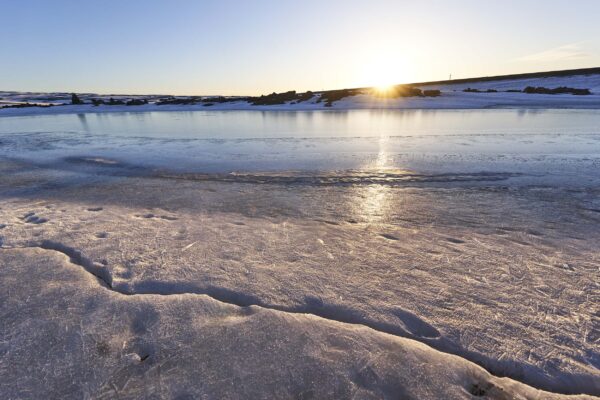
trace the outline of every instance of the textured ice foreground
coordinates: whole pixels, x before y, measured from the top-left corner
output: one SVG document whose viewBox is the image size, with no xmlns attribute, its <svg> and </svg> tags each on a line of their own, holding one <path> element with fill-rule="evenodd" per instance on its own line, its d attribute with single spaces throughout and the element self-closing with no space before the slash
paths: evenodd
<svg viewBox="0 0 600 400">
<path fill-rule="evenodd" d="M 270 142 L 234 136 L 218 141 L 156 135 L 136 135 L 136 125 L 128 119 L 121 137 L 110 123 L 99 129 L 90 123 L 88 132 L 64 132 L 63 120 L 44 119 L 45 132 L 35 132 L 33 121 L 0 123 L 0 398 L 141 398 L 276 398 L 471 398 L 560 398 L 547 392 L 600 394 L 599 304 L 600 300 L 598 136 L 590 113 L 570 113 L 573 133 L 561 127 L 533 129 L 526 114 L 524 125 L 491 132 L 478 125 L 469 132 L 470 116 L 460 115 L 454 134 L 390 136 L 384 124 L 376 137 L 299 138 L 288 130 L 289 139 Z M 326 165 L 350 168 L 288 171 L 280 168 L 296 154 L 297 166 Z M 176 165 L 167 154 L 178 146 L 183 150 Z M 216 170 L 203 173 L 206 157 Z M 544 119 L 560 121 L 555 114 L 543 113 Z M 227 174 L 232 164 L 245 170 Z M 248 169 L 258 161 L 265 171 Z M 435 131 L 426 120 L 419 124 Z"/>
<path fill-rule="evenodd" d="M 0 390 L 4 398 L 96 398 L 100 399 L 159 398 L 191 399 L 196 398 L 390 398 L 416 399 L 433 398 L 470 398 L 472 394 L 500 399 L 547 399 L 560 397 L 537 391 L 508 379 L 495 378 L 482 369 L 458 357 L 441 353 L 417 342 L 379 333 L 359 325 L 342 324 L 309 315 L 290 314 L 257 307 L 241 308 L 216 301 L 206 296 L 188 295 L 159 296 L 155 295 L 124 296 L 112 292 L 61 253 L 37 249 L 2 250 L 0 276 L 3 283 L 12 287 L 0 293 L 3 328 Z M 26 286 L 20 283 L 23 276 L 28 276 Z"/>
<path fill-rule="evenodd" d="M 295 366 L 290 376 L 272 376 L 273 387 L 261 387 L 267 393 L 300 395 L 300 388 L 343 391 L 396 392 L 398 386 L 422 399 L 429 390 L 467 395 L 469 384 L 482 380 L 463 378 L 475 367 L 451 357 L 452 362 L 404 361 L 395 351 L 372 348 L 371 340 L 398 343 L 386 334 L 410 338 L 484 366 L 491 372 L 554 391 L 598 393 L 598 229 L 597 192 L 586 190 L 575 193 L 539 189 L 515 190 L 496 188 L 426 190 L 375 186 L 326 188 L 184 182 L 132 178 L 112 185 L 50 191 L 40 198 L 4 200 L 1 211 L 3 248 L 33 248 L 26 250 L 0 250 L 3 269 L 3 375 L 23 375 L 25 370 L 17 368 L 18 353 L 43 358 L 60 378 L 43 378 L 59 392 L 62 379 L 90 379 L 78 374 L 77 361 L 60 357 L 100 358 L 92 350 L 96 341 L 106 342 L 106 361 L 139 377 L 130 390 L 148 390 L 159 382 L 136 363 L 121 365 L 131 358 L 129 347 L 140 341 L 154 350 L 159 360 L 174 358 L 173 372 L 182 370 L 179 359 L 203 359 L 207 368 L 239 368 L 232 376 L 206 378 L 207 388 L 248 384 L 256 372 L 246 362 L 287 372 L 283 359 Z M 201 311 L 181 314 L 169 296 L 127 297 L 118 294 L 205 294 L 228 305 L 283 311 L 244 317 L 247 310 L 220 304 L 237 316 L 231 320 L 249 324 L 247 328 L 212 344 L 215 360 L 195 348 L 205 341 L 196 330 L 209 333 L 213 328 Z M 100 366 L 88 373 L 99 374 L 89 386 L 75 384 L 72 390 L 107 391 L 128 389 Z M 354 375 L 380 351 L 384 358 L 368 384 Z M 289 335 L 300 331 L 342 340 L 338 346 L 318 338 L 301 348 Z M 332 376 L 316 374 L 324 383 L 311 383 L 313 357 L 324 362 L 319 368 L 331 369 Z M 33 387 L 18 379 L 3 379 L 9 393 Z M 88 283 L 88 288 L 70 275 L 53 278 L 66 264 Z M 46 347 L 60 338 L 66 341 L 54 355 L 47 353 Z M 215 304 L 204 297 L 182 296 L 190 304 Z M 56 333 L 80 323 L 70 340 Z M 42 380 L 45 368 L 22 366 Z M 145 328 L 132 328 L 134 318 L 151 320 Z M 356 335 L 345 341 L 347 333 L 338 333 L 326 322 Z M 446 357 L 430 349 L 427 357 Z M 41 262 L 35 257 L 50 257 L 53 261 Z M 305 319 L 311 328 L 297 328 Z M 368 331 L 346 323 L 373 328 Z M 305 313 L 322 318 L 301 317 Z"/>
</svg>

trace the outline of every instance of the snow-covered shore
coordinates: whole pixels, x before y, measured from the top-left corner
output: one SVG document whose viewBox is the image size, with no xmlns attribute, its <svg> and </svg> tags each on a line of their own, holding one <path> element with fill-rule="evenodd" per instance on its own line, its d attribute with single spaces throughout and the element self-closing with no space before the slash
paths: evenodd
<svg viewBox="0 0 600 400">
<path fill-rule="evenodd" d="M 275 105 L 253 105 L 246 101 L 238 101 L 221 103 L 215 102 L 208 106 L 204 103 L 177 105 L 159 105 L 155 103 L 157 96 L 151 96 L 149 104 L 132 106 L 120 105 L 104 105 L 94 106 L 90 104 L 76 105 L 60 105 L 48 107 L 6 108 L 0 110 L 0 116 L 19 116 L 53 114 L 124 112 L 235 110 L 280 111 L 343 110 L 364 109 L 473 109 L 496 108 L 531 108 L 600 109 L 600 74 L 559 77 L 502 80 L 485 82 L 419 86 L 424 89 L 437 89 L 441 91 L 441 97 L 410 97 L 390 99 L 368 94 L 364 94 L 347 97 L 333 103 L 332 107 L 327 107 L 324 102 L 318 102 L 318 93 L 311 100 Z M 580 96 L 567 94 L 551 95 L 506 92 L 510 90 L 522 90 L 528 86 L 535 86 L 553 88 L 560 86 L 590 89 L 592 95 Z M 52 98 L 52 94 L 27 94 L 16 92 L 2 92 L 0 95 L 5 103 L 14 102 L 39 102 L 43 104 L 57 104 L 61 101 L 39 101 L 38 99 Z M 484 91 L 491 89 L 498 92 L 483 93 L 463 92 L 468 88 Z M 118 98 L 138 98 L 141 96 L 114 96 Z M 112 96 L 85 95 L 89 97 L 108 98 Z"/>
</svg>

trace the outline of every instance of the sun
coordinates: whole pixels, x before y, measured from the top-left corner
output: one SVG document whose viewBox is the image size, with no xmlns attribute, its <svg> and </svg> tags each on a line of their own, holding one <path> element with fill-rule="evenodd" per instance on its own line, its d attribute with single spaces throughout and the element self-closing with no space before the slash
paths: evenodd
<svg viewBox="0 0 600 400">
<path fill-rule="evenodd" d="M 396 85 L 390 84 L 380 84 L 373 87 L 373 89 L 374 93 L 379 96 L 385 97 L 391 94 L 395 86 Z"/>
<path fill-rule="evenodd" d="M 352 87 L 366 89 L 371 94 L 379 98 L 395 98 L 398 88 L 420 75 L 419 66 L 405 50 L 400 47 L 400 43 L 394 40 L 386 40 L 380 37 L 378 40 L 366 41 L 357 50 L 348 71 L 351 77 Z"/>
<path fill-rule="evenodd" d="M 404 82 L 407 76 L 407 65 L 405 60 L 389 52 L 386 53 L 382 52 L 368 58 L 362 65 L 360 71 L 360 80 L 363 84 L 363 87 L 369 87 L 373 88 L 373 92 L 379 96 L 384 97 L 391 94 L 397 85 Z"/>
</svg>

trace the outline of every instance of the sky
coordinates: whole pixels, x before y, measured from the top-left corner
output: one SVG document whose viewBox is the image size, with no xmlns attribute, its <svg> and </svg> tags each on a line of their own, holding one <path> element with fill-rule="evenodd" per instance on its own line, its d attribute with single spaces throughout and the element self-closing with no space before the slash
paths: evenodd
<svg viewBox="0 0 600 400">
<path fill-rule="evenodd" d="M 253 95 L 292 90 L 300 91 L 375 86 L 452 78 L 458 78 L 600 66 L 600 0 L 505 0 L 498 2 L 475 0 L 329 0 L 217 0 L 112 0 L 92 1 L 70 0 L 0 0 L 0 90 L 92 92 L 97 93 L 210 95 Z"/>
</svg>

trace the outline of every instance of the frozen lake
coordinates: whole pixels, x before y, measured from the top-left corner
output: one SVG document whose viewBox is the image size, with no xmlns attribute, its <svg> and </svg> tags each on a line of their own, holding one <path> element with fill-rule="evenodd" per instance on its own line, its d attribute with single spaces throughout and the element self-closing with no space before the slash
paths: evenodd
<svg viewBox="0 0 600 400">
<path fill-rule="evenodd" d="M 343 172 L 415 172 L 425 174 L 464 173 L 516 173 L 524 175 L 511 181 L 531 183 L 533 175 L 537 183 L 560 180 L 569 184 L 576 175 L 580 185 L 596 181 L 600 152 L 600 113 L 592 110 L 396 110 L 357 110 L 353 111 L 260 112 L 248 111 L 116 113 L 50 115 L 0 118 L 0 156 L 69 168 L 65 161 L 88 161 L 99 158 L 115 165 L 141 166 L 176 172 L 228 173 L 233 172 Z"/>
<path fill-rule="evenodd" d="M 600 112 L 585 110 L 356 111 L 225 111 L 71 114 L 0 118 L 0 348 L 0 392 L 9 396 L 131 398 L 160 390 L 188 390 L 192 398 L 208 391 L 224 398 L 232 390 L 256 398 L 257 382 L 273 382 L 273 387 L 295 399 L 308 387 L 320 398 L 393 397 L 406 392 L 406 398 L 470 398 L 487 393 L 489 398 L 562 398 L 561 394 L 600 394 L 600 329 L 597 312 L 600 276 Z"/>
</svg>

